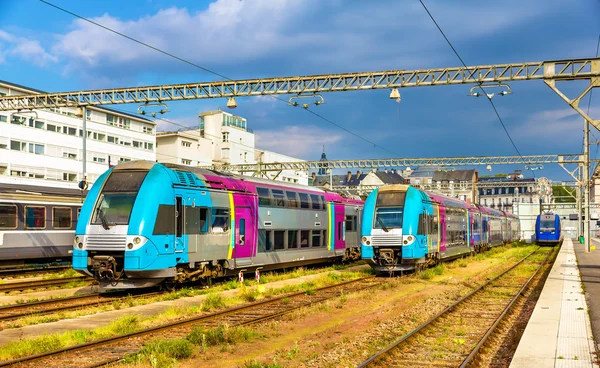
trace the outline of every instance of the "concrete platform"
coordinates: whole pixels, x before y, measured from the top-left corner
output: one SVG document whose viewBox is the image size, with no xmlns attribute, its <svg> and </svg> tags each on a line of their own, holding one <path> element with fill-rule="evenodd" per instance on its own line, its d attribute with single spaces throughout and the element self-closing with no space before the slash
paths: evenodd
<svg viewBox="0 0 600 368">
<path fill-rule="evenodd" d="M 584 247 L 579 244 L 574 244 L 573 240 L 566 238 L 553 266 L 511 363 L 510 368 L 596 367 L 595 345 L 586 300 L 586 294 L 583 289 L 578 264 L 579 249 Z M 598 293 L 590 296 L 596 303 L 600 303 L 600 289 Z M 596 256 L 600 276 L 600 250 Z"/>
</svg>

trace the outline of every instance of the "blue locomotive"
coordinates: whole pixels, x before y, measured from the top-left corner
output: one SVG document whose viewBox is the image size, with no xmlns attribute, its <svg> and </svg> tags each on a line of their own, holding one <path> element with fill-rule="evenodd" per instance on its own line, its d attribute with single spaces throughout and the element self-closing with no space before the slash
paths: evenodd
<svg viewBox="0 0 600 368">
<path fill-rule="evenodd" d="M 535 225 L 536 243 L 541 244 L 554 245 L 560 243 L 562 240 L 561 223 L 559 215 L 550 213 L 544 213 L 537 216 Z"/>
</svg>

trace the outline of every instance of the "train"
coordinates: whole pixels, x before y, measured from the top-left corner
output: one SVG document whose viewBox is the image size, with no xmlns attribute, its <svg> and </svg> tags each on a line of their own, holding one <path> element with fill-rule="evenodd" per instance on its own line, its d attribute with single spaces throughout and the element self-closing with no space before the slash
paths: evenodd
<svg viewBox="0 0 600 368">
<path fill-rule="evenodd" d="M 396 184 L 378 188 L 370 193 L 366 199 L 363 212 L 361 246 L 363 259 L 377 272 L 399 272 L 424 268 L 440 261 L 478 252 L 487 248 L 520 239 L 520 224 L 517 216 L 509 213 L 444 196 L 423 191 L 409 185 Z"/>
<path fill-rule="evenodd" d="M 73 240 L 78 217 L 86 193 L 77 189 L 60 188 L 44 186 L 7 184 L 1 183 L 0 188 L 0 263 L 7 265 L 42 262 L 70 262 Z"/>
<path fill-rule="evenodd" d="M 223 276 L 340 260 L 360 260 L 360 230 L 363 200 L 344 197 L 336 193 L 312 187 L 226 173 L 180 165 L 147 161 L 133 161 L 120 164 L 106 171 L 94 184 L 84 202 L 74 236 L 72 266 L 80 273 L 94 277 L 105 288 L 139 288 L 160 285 L 168 289 L 179 283 L 190 281 L 204 281 Z"/>
<path fill-rule="evenodd" d="M 562 238 L 561 223 L 560 216 L 556 214 L 549 212 L 544 213 L 540 214 L 536 217 L 535 229 L 535 233 L 536 243 L 543 245 L 554 245 L 558 244 L 563 240 Z"/>
</svg>

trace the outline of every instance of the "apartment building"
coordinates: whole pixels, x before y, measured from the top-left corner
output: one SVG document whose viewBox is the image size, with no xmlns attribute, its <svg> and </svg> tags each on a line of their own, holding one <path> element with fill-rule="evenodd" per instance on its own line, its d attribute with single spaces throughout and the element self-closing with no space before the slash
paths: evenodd
<svg viewBox="0 0 600 368">
<path fill-rule="evenodd" d="M 82 180 L 83 161 L 83 125 L 81 111 L 74 107 L 65 107 L 58 109 L 44 109 L 29 111 L 14 111 L 0 112 L 0 182 L 7 183 L 69 187 L 77 187 L 77 182 Z M 156 157 L 155 123 L 144 118 L 116 110 L 89 106 L 86 110 L 87 123 L 86 156 L 87 181 L 92 183 L 112 165 L 128 161 L 141 159 L 154 161 Z M 0 80 L 0 95 L 17 95 L 45 93 L 35 89 Z"/>
</svg>

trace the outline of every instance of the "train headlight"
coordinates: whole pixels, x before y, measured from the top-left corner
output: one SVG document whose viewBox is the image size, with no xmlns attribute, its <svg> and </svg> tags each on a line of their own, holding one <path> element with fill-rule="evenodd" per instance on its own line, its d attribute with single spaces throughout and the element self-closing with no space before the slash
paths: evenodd
<svg viewBox="0 0 600 368">
<path fill-rule="evenodd" d="M 413 239 L 413 237 L 412 236 L 408 236 L 408 241 L 412 241 Z"/>
<path fill-rule="evenodd" d="M 133 240 L 134 243 L 136 244 L 140 244 L 141 240 L 141 238 L 139 237 L 135 237 Z"/>
<path fill-rule="evenodd" d="M 366 245 L 370 245 L 371 243 L 368 239 L 366 242 Z"/>
<path fill-rule="evenodd" d="M 367 242 L 367 237 L 365 236 L 362 237 L 362 242 L 365 243 Z"/>
<path fill-rule="evenodd" d="M 127 246 L 128 249 L 133 249 L 133 245 L 134 246 L 132 243 L 128 243 Z"/>
<path fill-rule="evenodd" d="M 407 239 L 406 241 L 405 239 L 403 242 L 404 245 L 407 245 L 408 243 Z"/>
<path fill-rule="evenodd" d="M 83 249 L 83 243 L 78 243 L 78 247 L 79 249 Z"/>
<path fill-rule="evenodd" d="M 76 236 L 75 239 L 75 243 L 79 243 L 80 241 L 80 240 L 79 236 Z"/>
</svg>

